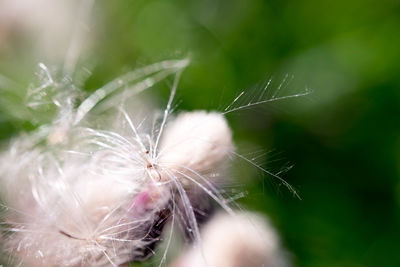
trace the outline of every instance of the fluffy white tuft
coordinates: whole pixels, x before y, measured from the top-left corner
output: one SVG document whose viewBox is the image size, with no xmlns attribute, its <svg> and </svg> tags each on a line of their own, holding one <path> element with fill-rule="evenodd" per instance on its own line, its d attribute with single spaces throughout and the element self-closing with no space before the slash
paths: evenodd
<svg viewBox="0 0 400 267">
<path fill-rule="evenodd" d="M 159 159 L 160 164 L 167 167 L 169 169 L 173 169 L 182 174 L 191 175 L 192 172 L 202 175 L 222 170 L 234 148 L 232 141 L 232 134 L 226 120 L 222 114 L 215 112 L 197 111 L 195 112 L 188 112 L 178 115 L 176 119 L 169 123 L 163 136 L 160 148 Z"/>
<path fill-rule="evenodd" d="M 19 258 L 28 266 L 118 266 L 129 261 L 146 257 L 146 252 L 155 241 L 150 234 L 153 224 L 162 217 L 161 213 L 170 198 L 168 188 L 158 186 L 148 177 L 145 162 L 142 158 L 141 149 L 128 142 L 123 144 L 124 139 L 119 135 L 84 128 L 80 128 L 69 132 L 69 139 L 75 141 L 69 145 L 70 150 L 48 151 L 48 147 L 44 148 L 37 148 L 30 146 L 25 137 L 15 141 L 10 150 L 1 157 L 2 195 L 7 205 L 7 212 L 3 225 L 6 233 L 3 237 L 3 244 L 9 252 Z"/>
</svg>

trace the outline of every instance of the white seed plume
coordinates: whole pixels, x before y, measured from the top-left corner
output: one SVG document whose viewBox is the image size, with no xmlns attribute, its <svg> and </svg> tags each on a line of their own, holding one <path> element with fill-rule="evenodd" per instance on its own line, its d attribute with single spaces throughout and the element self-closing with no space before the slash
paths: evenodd
<svg viewBox="0 0 400 267">
<path fill-rule="evenodd" d="M 265 218 L 260 215 L 248 212 L 242 212 L 234 215 L 218 214 L 206 225 L 202 231 L 202 243 L 194 246 L 173 263 L 170 267 L 257 267 L 261 266 L 270 267 L 278 267 L 289 266 L 280 247 L 279 240 L 276 232 Z"/>
</svg>

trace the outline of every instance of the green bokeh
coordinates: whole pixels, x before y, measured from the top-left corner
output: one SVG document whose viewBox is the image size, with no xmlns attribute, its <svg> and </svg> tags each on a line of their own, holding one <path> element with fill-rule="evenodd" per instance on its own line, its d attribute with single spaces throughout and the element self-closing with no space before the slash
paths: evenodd
<svg viewBox="0 0 400 267">
<path fill-rule="evenodd" d="M 400 266 L 399 242 L 400 238 L 399 210 L 400 198 L 399 168 L 400 156 L 400 2 L 395 0 L 306 1 L 216 0 L 142 0 L 126 1 L 118 0 L 96 2 L 95 13 L 101 17 L 91 29 L 95 34 L 94 46 L 81 64 L 93 66 L 93 73 L 85 85 L 87 90 L 92 90 L 129 70 L 161 59 L 191 57 L 192 63 L 182 76 L 177 98 L 182 101 L 178 109 L 220 109 L 226 106 L 242 89 L 255 87 L 255 93 L 269 78 L 274 77 L 275 84 L 271 88 L 275 90 L 286 74 L 295 76 L 285 87 L 287 93 L 300 92 L 309 87 L 314 93 L 305 97 L 282 101 L 229 115 L 236 141 L 245 150 L 262 148 L 269 152 L 260 165 L 270 170 L 276 170 L 288 163 L 296 165 L 283 177 L 298 190 L 302 200 L 295 198 L 274 179 L 247 168 L 238 172 L 246 185 L 241 189 L 248 194 L 238 202 L 245 207 L 268 214 L 281 233 L 284 244 L 293 254 L 294 262 L 299 266 Z M 22 83 L 31 80 L 36 61 L 20 53 L 27 48 L 21 45 L 6 55 L 0 55 L 0 69 Z M 28 122 L 9 121 L 6 115 L 0 121 L 0 137 L 4 139 L 22 128 L 29 128 Z M 169 96 L 167 91 L 155 91 L 161 99 Z"/>
</svg>

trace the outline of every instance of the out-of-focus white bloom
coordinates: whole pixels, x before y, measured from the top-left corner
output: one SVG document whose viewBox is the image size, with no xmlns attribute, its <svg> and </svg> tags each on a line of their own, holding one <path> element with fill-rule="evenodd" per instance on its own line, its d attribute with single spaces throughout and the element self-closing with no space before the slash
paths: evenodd
<svg viewBox="0 0 400 267">
<path fill-rule="evenodd" d="M 275 231 L 266 219 L 259 215 L 247 212 L 243 212 L 233 216 L 224 214 L 217 214 L 202 230 L 202 242 L 197 244 L 192 248 L 181 256 L 171 267 L 258 267 L 262 266 L 267 267 L 277 267 L 288 266 L 279 244 L 279 239 Z"/>
<path fill-rule="evenodd" d="M 22 40 L 26 41 L 30 44 L 29 49 L 33 52 L 35 57 L 49 59 L 59 63 L 64 59 L 70 48 L 75 33 L 78 28 L 85 32 L 85 38 L 89 36 L 85 18 L 80 16 L 87 16 L 80 11 L 82 3 L 93 0 L 76 1 L 78 0 L 2 0 L 0 3 L 0 47 L 6 47 L 21 46 L 20 42 L 17 46 L 12 38 L 16 35 L 23 36 Z M 84 46 L 83 43 L 79 43 L 79 50 Z"/>
</svg>

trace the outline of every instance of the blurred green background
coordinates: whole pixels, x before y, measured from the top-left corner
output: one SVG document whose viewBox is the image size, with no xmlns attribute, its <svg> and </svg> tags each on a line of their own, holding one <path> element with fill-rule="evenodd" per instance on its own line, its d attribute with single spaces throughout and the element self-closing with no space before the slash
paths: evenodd
<svg viewBox="0 0 400 267">
<path fill-rule="evenodd" d="M 266 213 L 278 228 L 285 246 L 292 252 L 295 266 L 400 266 L 400 219 L 399 215 L 400 193 L 400 2 L 396 0 L 353 0 L 349 1 L 277 0 L 157 0 L 105 1 L 95 2 L 90 24 L 90 48 L 83 53 L 79 66 L 91 69 L 93 73 L 85 84 L 85 89 L 93 90 L 108 81 L 136 67 L 164 59 L 191 57 L 192 63 L 183 74 L 178 93 L 179 109 L 224 109 L 242 89 L 252 89 L 255 95 L 272 76 L 274 82 L 270 89 L 275 91 L 287 73 L 295 78 L 284 84 L 282 95 L 303 92 L 306 87 L 314 91 L 306 97 L 280 101 L 228 115 L 240 153 L 262 150 L 268 152 L 259 163 L 268 170 L 275 171 L 288 164 L 293 164 L 294 168 L 282 176 L 298 190 L 301 200 L 296 198 L 274 178 L 247 167 L 238 172 L 239 180 L 237 188 L 247 194 L 237 201 L 246 208 Z M 23 32 L 8 35 L 11 41 L 4 40 L 0 54 L 0 73 L 27 86 L 34 78 L 34 71 L 42 53 L 32 53 L 35 36 L 25 37 Z M 30 126 L 28 122 L 14 119 L 3 106 L 0 116 L 0 138 L 5 140 L 22 129 Z M 168 96 L 168 91 L 154 91 L 162 100 Z"/>
</svg>

